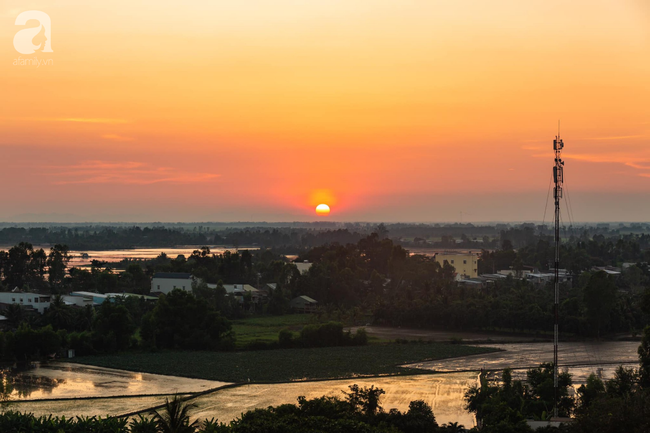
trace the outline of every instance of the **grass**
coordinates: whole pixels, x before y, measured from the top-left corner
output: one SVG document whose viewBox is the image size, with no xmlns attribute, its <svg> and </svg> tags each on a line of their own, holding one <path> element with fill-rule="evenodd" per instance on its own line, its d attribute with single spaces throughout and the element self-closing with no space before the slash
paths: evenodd
<svg viewBox="0 0 650 433">
<path fill-rule="evenodd" d="M 294 380 L 342 378 L 366 376 L 425 373 L 421 370 L 397 367 L 402 364 L 491 352 L 497 349 L 438 343 L 426 344 L 393 344 L 346 347 L 230 352 L 178 352 L 132 353 L 74 358 L 70 361 L 84 364 L 142 372 L 232 382 L 281 382 Z"/>
<path fill-rule="evenodd" d="M 299 332 L 304 326 L 311 323 L 315 323 L 315 316 L 310 314 L 293 314 L 289 315 L 257 317 L 232 321 L 232 328 L 236 337 L 236 347 L 241 348 L 252 342 L 257 341 L 270 342 L 277 341 L 280 330 L 287 328 L 295 332 Z"/>
</svg>

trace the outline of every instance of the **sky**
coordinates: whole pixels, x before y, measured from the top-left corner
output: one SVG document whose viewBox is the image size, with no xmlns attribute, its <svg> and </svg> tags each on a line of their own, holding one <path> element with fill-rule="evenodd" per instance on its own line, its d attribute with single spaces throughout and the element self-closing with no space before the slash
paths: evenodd
<svg viewBox="0 0 650 433">
<path fill-rule="evenodd" d="M 645 0 L 491 0 L 252 0 L 242 1 L 82 0 L 0 1 L 0 221 L 306 221 L 310 220 L 412 222 L 549 221 L 551 210 L 545 207 L 553 163 L 552 142 L 561 121 L 568 202 L 562 214 L 566 221 L 649 221 L 650 212 L 650 4 Z M 32 10 L 44 11 L 51 19 L 50 41 L 52 52 L 18 53 L 14 43 L 18 31 L 41 25 L 36 19 L 16 26 L 17 15 Z M 317 216 L 314 209 L 321 201 L 332 208 L 328 217 Z M 45 48 L 45 26 L 31 42 Z"/>
</svg>

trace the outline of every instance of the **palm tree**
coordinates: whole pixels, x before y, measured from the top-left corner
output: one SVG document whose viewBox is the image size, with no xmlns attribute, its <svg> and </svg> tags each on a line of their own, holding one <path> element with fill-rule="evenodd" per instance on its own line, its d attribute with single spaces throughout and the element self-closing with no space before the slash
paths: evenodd
<svg viewBox="0 0 650 433">
<path fill-rule="evenodd" d="M 6 317 L 8 321 L 13 328 L 17 328 L 25 319 L 25 313 L 23 309 L 20 305 L 16 304 L 9 304 L 4 310 L 2 314 Z"/>
<path fill-rule="evenodd" d="M 459 424 L 456 422 L 451 422 L 449 423 L 448 423 L 443 426 L 444 430 L 443 429 L 444 432 L 455 433 L 461 433 L 466 431 L 466 430 L 463 425 Z"/>
<path fill-rule="evenodd" d="M 199 421 L 190 422 L 190 417 L 189 412 L 197 405 L 185 403 L 179 395 L 175 395 L 171 401 L 167 398 L 162 411 L 152 411 L 153 417 L 158 425 L 159 430 L 163 433 L 195 433 Z"/>
<path fill-rule="evenodd" d="M 68 329 L 72 318 L 70 307 L 65 304 L 62 295 L 58 294 L 52 296 L 50 306 L 45 315 L 50 324 L 52 324 L 55 329 Z"/>
</svg>

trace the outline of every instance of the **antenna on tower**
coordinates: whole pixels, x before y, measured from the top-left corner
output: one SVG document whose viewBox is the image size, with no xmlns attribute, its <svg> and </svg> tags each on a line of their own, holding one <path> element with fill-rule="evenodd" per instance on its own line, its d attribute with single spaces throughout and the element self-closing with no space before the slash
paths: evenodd
<svg viewBox="0 0 650 433">
<path fill-rule="evenodd" d="M 558 134 L 555 139 L 553 144 L 555 156 L 553 171 L 554 186 L 555 218 L 555 267 L 554 272 L 555 276 L 554 293 L 554 359 L 553 363 L 554 369 L 553 373 L 554 387 L 554 408 L 553 413 L 556 418 L 558 417 L 558 399 L 559 395 L 558 386 L 558 354 L 559 332 L 558 328 L 559 324 L 559 291 L 560 287 L 559 278 L 560 252 L 560 204 L 562 196 L 563 180 L 563 169 L 564 163 L 561 158 L 561 152 L 564 146 L 563 141 L 560 137 L 560 122 L 558 119 Z"/>
</svg>

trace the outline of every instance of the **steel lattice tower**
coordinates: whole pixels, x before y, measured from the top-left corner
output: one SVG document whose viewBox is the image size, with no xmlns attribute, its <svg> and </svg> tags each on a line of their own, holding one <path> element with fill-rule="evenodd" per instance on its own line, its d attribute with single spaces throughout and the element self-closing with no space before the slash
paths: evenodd
<svg viewBox="0 0 650 433">
<path fill-rule="evenodd" d="M 554 357 L 553 361 L 554 369 L 554 409 L 553 413 L 554 417 L 558 417 L 559 390 L 558 383 L 558 360 L 559 320 L 559 303 L 560 283 L 559 278 L 560 256 L 560 202 L 562 197 L 563 177 L 563 169 L 564 163 L 561 159 L 561 152 L 564 146 L 562 139 L 560 138 L 559 125 L 558 126 L 558 134 L 553 143 L 555 155 L 555 163 L 553 168 L 555 212 L 555 252 L 554 311 Z"/>
</svg>

